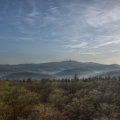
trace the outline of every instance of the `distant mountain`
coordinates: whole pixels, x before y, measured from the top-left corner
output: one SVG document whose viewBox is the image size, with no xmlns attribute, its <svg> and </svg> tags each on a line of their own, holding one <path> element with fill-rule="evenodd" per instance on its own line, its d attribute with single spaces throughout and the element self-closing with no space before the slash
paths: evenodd
<svg viewBox="0 0 120 120">
<path fill-rule="evenodd" d="M 110 76 L 108 77 L 120 77 L 120 70 L 111 70 L 113 71 L 108 71 L 100 75 L 101 76 L 106 77 Z"/>
<path fill-rule="evenodd" d="M 55 74 L 56 77 L 61 78 L 73 78 L 75 74 L 80 78 L 83 77 L 87 76 L 93 73 L 94 73 L 94 71 L 90 69 L 84 68 L 72 68 L 74 69 L 69 69 L 61 71 Z"/>
<path fill-rule="evenodd" d="M 41 80 L 42 78 L 47 79 L 53 79 L 54 77 L 50 75 L 38 73 L 28 72 L 18 72 L 14 73 L 11 73 L 6 75 L 2 77 L 3 81 L 4 79 L 13 80 L 25 80 L 29 79 L 34 80 Z"/>
<path fill-rule="evenodd" d="M 37 64 L 28 64 L 10 65 L 0 65 L 0 78 L 3 79 L 26 79 L 30 78 L 33 79 L 50 78 L 54 78 L 52 77 L 59 78 L 73 78 L 74 75 L 77 74 L 77 76 L 81 78 L 82 77 L 88 77 L 92 76 L 101 75 L 108 72 L 113 71 L 120 70 L 120 66 L 116 64 L 108 65 L 101 64 L 97 63 L 89 62 L 86 63 L 74 61 L 63 61 L 61 62 L 52 62 Z"/>
</svg>

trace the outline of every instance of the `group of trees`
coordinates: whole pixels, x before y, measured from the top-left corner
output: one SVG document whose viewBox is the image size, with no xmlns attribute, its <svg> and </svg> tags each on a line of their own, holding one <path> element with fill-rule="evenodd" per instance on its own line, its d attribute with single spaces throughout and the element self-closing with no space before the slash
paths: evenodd
<svg viewBox="0 0 120 120">
<path fill-rule="evenodd" d="M 0 120 L 119 120 L 120 116 L 120 81 L 118 80 L 113 80 L 109 79 L 103 80 L 97 80 L 93 79 L 89 79 L 77 80 L 79 79 L 71 80 L 52 80 L 30 81 L 32 80 L 24 81 L 0 81 Z"/>
</svg>

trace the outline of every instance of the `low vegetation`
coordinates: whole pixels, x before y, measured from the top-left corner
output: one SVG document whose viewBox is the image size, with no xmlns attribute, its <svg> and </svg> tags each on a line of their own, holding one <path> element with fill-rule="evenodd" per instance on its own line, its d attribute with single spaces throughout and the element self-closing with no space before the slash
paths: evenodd
<svg viewBox="0 0 120 120">
<path fill-rule="evenodd" d="M 31 81 L 30 79 L 26 81 L 0 81 L 0 120 L 119 120 L 120 116 L 120 80 L 116 80 L 108 78 L 88 78 L 90 79 L 77 80 L 79 79 L 71 80 L 51 80 Z"/>
</svg>

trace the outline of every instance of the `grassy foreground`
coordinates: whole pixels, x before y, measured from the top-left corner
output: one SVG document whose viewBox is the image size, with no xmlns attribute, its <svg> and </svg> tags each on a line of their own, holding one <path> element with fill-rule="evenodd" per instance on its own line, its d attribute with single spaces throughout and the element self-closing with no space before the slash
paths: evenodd
<svg viewBox="0 0 120 120">
<path fill-rule="evenodd" d="M 120 118 L 120 80 L 99 80 L 101 79 L 97 80 L 92 79 L 90 80 L 63 80 L 59 81 L 55 80 L 49 80 L 33 81 L 27 80 L 29 81 L 0 81 L 0 120 L 119 120 Z"/>
</svg>

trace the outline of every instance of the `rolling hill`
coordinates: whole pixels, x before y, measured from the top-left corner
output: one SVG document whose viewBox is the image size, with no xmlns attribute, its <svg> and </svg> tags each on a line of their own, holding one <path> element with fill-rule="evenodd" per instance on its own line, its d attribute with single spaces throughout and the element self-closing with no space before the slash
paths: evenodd
<svg viewBox="0 0 120 120">
<path fill-rule="evenodd" d="M 76 73 L 79 78 L 86 77 L 87 77 L 99 75 L 108 74 L 106 73 L 113 74 L 115 72 L 120 70 L 120 66 L 116 64 L 108 65 L 101 64 L 97 63 L 89 62 L 86 63 L 74 61 L 63 61 L 61 62 L 52 62 L 37 64 L 28 64 L 10 65 L 0 65 L 0 78 L 3 79 L 19 79 L 17 80 L 24 79 L 29 79 L 27 78 L 35 79 L 50 78 L 73 78 L 73 77 Z M 117 74 L 119 74 L 118 72 Z"/>
</svg>

